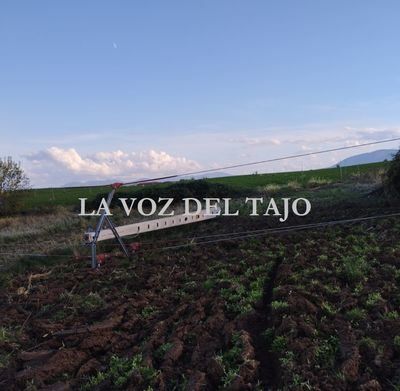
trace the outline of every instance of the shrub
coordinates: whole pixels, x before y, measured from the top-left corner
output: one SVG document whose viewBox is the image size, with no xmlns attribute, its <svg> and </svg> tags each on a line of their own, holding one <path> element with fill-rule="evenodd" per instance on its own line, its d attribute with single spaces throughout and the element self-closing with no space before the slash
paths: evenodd
<svg viewBox="0 0 400 391">
<path fill-rule="evenodd" d="M 329 184 L 333 181 L 327 179 L 316 177 L 312 177 L 308 180 L 307 185 L 310 187 L 316 187 Z"/>
<path fill-rule="evenodd" d="M 396 197 L 394 198 L 400 199 L 400 149 L 396 154 L 391 162 L 388 170 L 386 175 L 385 186 L 390 195 Z"/>
<path fill-rule="evenodd" d="M 287 188 L 290 190 L 298 191 L 299 190 L 303 187 L 302 186 L 298 181 L 294 180 L 287 182 Z"/>
<path fill-rule="evenodd" d="M 263 189 L 267 194 L 267 195 L 276 193 L 281 190 L 281 186 L 277 184 L 266 184 Z"/>
</svg>

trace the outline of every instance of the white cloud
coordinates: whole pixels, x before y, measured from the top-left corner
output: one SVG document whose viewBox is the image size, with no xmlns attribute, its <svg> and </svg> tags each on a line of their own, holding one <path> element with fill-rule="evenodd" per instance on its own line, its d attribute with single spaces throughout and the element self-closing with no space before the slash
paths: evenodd
<svg viewBox="0 0 400 391">
<path fill-rule="evenodd" d="M 280 146 L 284 147 L 288 145 L 298 146 L 301 150 L 320 149 L 324 149 L 327 145 L 336 146 L 333 144 L 339 144 L 348 146 L 353 145 L 357 145 L 374 141 L 379 141 L 393 138 L 400 137 L 400 128 L 387 128 L 359 127 L 343 126 L 342 128 L 330 129 L 325 128 L 317 129 L 314 128 L 310 129 L 305 128 L 301 129 L 296 129 L 296 136 L 292 137 L 293 129 L 280 129 L 281 139 L 261 136 L 258 134 L 251 136 L 246 136 L 231 138 L 228 139 L 229 142 L 243 145 L 248 147 L 273 146 Z M 268 130 L 268 134 L 274 131 Z"/>
<path fill-rule="evenodd" d="M 400 128 L 382 129 L 370 128 L 367 128 L 363 129 L 357 130 L 357 135 L 363 139 L 366 140 L 371 141 L 388 139 L 400 137 Z"/>
<path fill-rule="evenodd" d="M 126 181 L 141 178 L 149 178 L 208 168 L 212 168 L 311 152 L 340 147 L 357 145 L 396 137 L 400 137 L 400 128 L 396 126 L 385 127 L 374 124 L 364 124 L 360 126 L 349 122 L 338 124 L 311 124 L 292 128 L 260 129 L 210 133 L 187 133 L 183 135 L 170 134 L 168 138 L 157 138 L 157 148 L 154 140 L 138 146 L 136 140 L 124 140 L 124 150 L 119 148 L 121 141 L 110 140 L 110 147 L 95 153 L 85 153 L 73 148 L 67 148 L 57 143 L 49 144 L 49 148 L 21 158 L 34 186 L 61 186 L 67 183 L 76 183 L 102 181 L 109 184 L 114 180 Z M 398 148 L 400 142 L 386 143 L 317 155 L 312 158 L 301 158 L 263 164 L 253 167 L 245 167 L 226 171 L 234 175 L 250 173 L 255 170 L 261 172 L 293 170 L 297 168 L 306 169 L 327 167 L 349 156 L 378 149 Z M 130 144 L 143 152 L 129 152 Z M 168 146 L 168 154 L 163 146 Z M 183 156 L 192 156 L 191 160 Z"/>
<path fill-rule="evenodd" d="M 100 176 L 108 176 L 113 174 L 113 168 L 115 171 L 115 165 L 110 162 L 103 161 L 95 157 L 90 157 L 82 158 L 76 150 L 72 148 L 68 149 L 63 149 L 55 147 L 51 147 L 45 152 L 48 152 L 43 155 L 48 157 L 48 161 L 56 163 L 68 170 L 72 172 L 84 174 L 92 174 Z"/>
<path fill-rule="evenodd" d="M 185 157 L 173 156 L 163 151 L 150 150 L 139 152 L 125 152 L 120 150 L 112 151 L 103 151 L 88 155 L 81 155 L 74 148 L 64 149 L 53 146 L 44 151 L 40 151 L 26 156 L 32 165 L 30 170 L 35 178 L 41 174 L 51 172 L 54 178 L 58 177 L 67 178 L 70 180 L 78 180 L 116 178 L 123 180 L 128 179 L 167 175 L 200 169 L 200 165 L 196 162 Z"/>
<path fill-rule="evenodd" d="M 236 138 L 233 138 L 229 139 L 230 142 L 235 143 L 244 144 L 250 146 L 277 146 L 281 144 L 280 140 L 276 138 L 254 137 L 240 137 Z"/>
</svg>

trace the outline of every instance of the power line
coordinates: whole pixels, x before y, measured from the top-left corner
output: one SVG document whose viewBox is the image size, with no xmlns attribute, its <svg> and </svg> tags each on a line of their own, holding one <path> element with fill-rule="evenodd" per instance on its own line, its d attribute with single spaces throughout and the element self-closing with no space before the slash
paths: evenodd
<svg viewBox="0 0 400 391">
<path fill-rule="evenodd" d="M 259 230 L 248 230 L 242 231 L 213 234 L 198 236 L 183 237 L 172 239 L 156 240 L 159 243 L 167 243 L 183 241 L 192 241 L 202 239 L 206 239 L 210 238 L 219 237 L 232 236 L 226 240 L 234 239 L 236 235 L 264 233 L 284 231 L 288 229 L 296 228 L 298 229 L 311 227 L 318 226 L 322 224 L 326 224 L 349 223 L 354 221 L 358 221 L 374 219 L 382 217 L 389 217 L 400 216 L 400 212 L 398 213 L 377 215 L 375 216 L 369 216 L 357 218 L 341 220 L 334 220 L 325 222 L 313 223 L 279 227 L 258 229 Z M 152 244 L 154 240 L 147 240 L 145 241 L 140 241 L 141 244 Z M 117 243 L 109 243 L 105 246 L 121 246 Z"/>
<path fill-rule="evenodd" d="M 179 177 L 183 177 L 207 173 L 255 165 L 291 159 L 332 152 L 369 146 L 379 144 L 400 141 L 400 137 L 388 139 L 349 146 L 345 146 L 329 149 L 298 154 L 263 160 L 219 167 L 215 168 L 201 170 L 164 176 L 126 182 L 117 182 L 122 186 L 126 186 L 135 185 L 169 179 L 174 179 Z M 94 185 L 74 186 L 67 189 L 82 189 L 99 188 L 114 185 L 112 184 L 106 184 L 102 185 Z M 62 188 L 65 190 L 68 188 Z"/>
<path fill-rule="evenodd" d="M 230 236 L 213 240 L 194 242 L 156 248 L 152 248 L 151 250 L 145 250 L 145 252 L 162 251 L 204 244 L 218 243 L 219 242 L 233 240 L 239 240 L 266 235 L 267 234 L 282 233 L 314 228 L 319 228 L 327 226 L 332 226 L 336 225 L 367 221 L 385 218 L 396 217 L 400 217 L 400 212 L 398 213 L 384 214 L 372 216 L 338 220 L 333 220 L 325 222 L 313 223 L 276 228 L 269 228 L 260 230 L 244 231 L 229 233 L 210 235 L 195 238 L 191 238 L 191 240 L 221 236 Z M 71 254 L 41 254 L 19 253 L 0 253 L 0 255 L 28 256 L 37 257 L 71 257 Z"/>
<path fill-rule="evenodd" d="M 341 220 L 335 220 L 326 222 L 314 223 L 292 226 L 285 227 L 279 228 L 273 228 L 262 230 L 257 231 L 253 231 L 255 233 L 250 233 L 253 232 L 248 230 L 249 234 L 246 234 L 246 231 L 242 232 L 246 235 L 231 237 L 223 238 L 208 241 L 192 242 L 179 245 L 170 246 L 152 249 L 153 250 L 158 250 L 162 251 L 164 250 L 175 249 L 202 244 L 208 244 L 231 240 L 236 239 L 240 240 L 253 237 L 262 236 L 266 234 L 270 234 L 294 231 L 335 225 L 366 221 L 376 219 L 392 217 L 396 217 L 400 216 L 400 213 L 394 213 L 392 214 L 386 214 L 366 217 L 349 219 Z"/>
<path fill-rule="evenodd" d="M 71 257 L 71 254 L 53 254 L 55 255 L 47 254 L 28 253 L 16 253 L 4 252 L 6 253 L 0 252 L 0 255 L 14 256 L 25 257 L 23 256 L 38 257 Z"/>
<path fill-rule="evenodd" d="M 298 154 L 275 158 L 257 161 L 238 164 L 215 168 L 211 169 L 207 169 L 189 172 L 154 178 L 142 180 L 138 180 L 129 182 L 123 182 L 121 186 L 126 186 L 139 184 L 168 179 L 171 179 L 184 176 L 188 176 L 201 174 L 230 169 L 244 167 L 285 160 L 314 155 L 344 150 L 379 144 L 391 142 L 396 141 L 400 141 L 400 137 L 394 138 L 366 143 L 350 146 L 345 146 L 323 150 Z"/>
</svg>

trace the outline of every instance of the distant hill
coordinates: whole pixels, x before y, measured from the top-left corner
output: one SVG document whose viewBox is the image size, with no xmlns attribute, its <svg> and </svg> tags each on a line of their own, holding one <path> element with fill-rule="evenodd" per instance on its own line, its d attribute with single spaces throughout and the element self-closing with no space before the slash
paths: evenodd
<svg viewBox="0 0 400 391">
<path fill-rule="evenodd" d="M 393 155 L 398 151 L 394 149 L 385 149 L 383 150 L 378 150 L 371 152 L 355 155 L 350 157 L 343 160 L 337 164 L 343 167 L 362 164 L 375 163 L 393 159 Z"/>
</svg>

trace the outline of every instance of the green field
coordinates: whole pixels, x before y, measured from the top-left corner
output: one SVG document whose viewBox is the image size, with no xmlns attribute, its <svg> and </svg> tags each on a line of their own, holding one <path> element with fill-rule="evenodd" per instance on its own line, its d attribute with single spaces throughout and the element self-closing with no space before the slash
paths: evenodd
<svg viewBox="0 0 400 391">
<path fill-rule="evenodd" d="M 296 182 L 302 186 L 313 180 L 334 183 L 346 181 L 356 177 L 361 177 L 364 175 L 379 175 L 387 166 L 387 162 L 376 163 L 339 168 L 332 168 L 313 170 L 290 172 L 259 174 L 233 176 L 217 178 L 207 179 L 210 183 L 217 183 L 231 186 L 235 188 L 252 189 L 269 185 L 285 185 L 291 182 Z M 83 187 L 32 189 L 24 192 L 22 205 L 22 209 L 26 211 L 51 207 L 62 206 L 69 207 L 74 206 L 79 207 L 78 198 L 84 198 L 93 199 L 99 194 L 103 194 L 108 192 L 110 188 L 107 186 L 97 186 L 93 187 Z M 119 190 L 119 194 L 132 194 L 143 191 L 144 187 L 127 187 Z M 169 185 L 168 182 L 156 185 L 149 185 L 144 188 L 153 187 L 151 188 L 165 187 Z"/>
<path fill-rule="evenodd" d="M 366 174 L 377 174 L 382 170 L 387 168 L 387 162 L 382 162 L 380 163 L 374 163 L 338 168 L 331 168 L 312 170 L 276 173 L 258 174 L 234 176 L 209 179 L 210 182 L 219 183 L 228 185 L 254 188 L 255 187 L 264 186 L 269 184 L 284 185 L 296 180 L 301 185 L 305 185 L 312 179 L 320 179 L 331 182 L 339 182 L 343 181 Z"/>
</svg>

